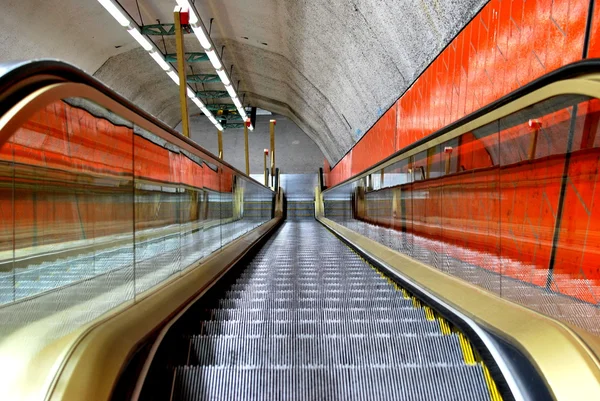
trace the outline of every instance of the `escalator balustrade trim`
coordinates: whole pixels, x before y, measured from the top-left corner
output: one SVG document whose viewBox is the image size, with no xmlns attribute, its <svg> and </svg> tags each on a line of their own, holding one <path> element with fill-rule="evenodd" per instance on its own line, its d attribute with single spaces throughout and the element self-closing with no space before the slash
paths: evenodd
<svg viewBox="0 0 600 401">
<path fill-rule="evenodd" d="M 458 314 L 485 344 L 494 359 L 514 397 L 540 399 L 587 399 L 600 397 L 600 362 L 598 358 L 600 343 L 592 341 L 577 329 L 502 298 L 405 255 L 320 215 L 316 219 L 331 232 L 382 268 L 392 276 L 432 302 L 453 310 L 453 314 Z M 556 364 L 557 360 L 566 361 L 562 364 Z M 568 368 L 563 364 L 568 362 Z"/>
<path fill-rule="evenodd" d="M 492 401 L 502 401 L 503 398 L 488 368 L 467 337 L 457 328 L 450 322 L 407 290 L 400 286 L 383 272 L 378 269 L 360 255 L 353 250 L 362 260 L 374 270 L 393 287 L 396 291 L 400 291 L 405 299 L 412 301 L 414 308 L 419 309 L 423 309 L 425 317 L 428 321 L 438 321 L 440 332 L 444 335 L 449 336 L 454 334 L 458 336 L 460 345 L 463 355 L 464 362 L 468 365 L 480 365 L 483 371 L 488 392 Z"/>
</svg>

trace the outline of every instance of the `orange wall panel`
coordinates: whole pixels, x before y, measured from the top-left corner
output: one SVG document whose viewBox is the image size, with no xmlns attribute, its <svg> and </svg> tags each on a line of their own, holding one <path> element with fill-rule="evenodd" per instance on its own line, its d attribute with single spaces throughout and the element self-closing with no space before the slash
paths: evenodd
<svg viewBox="0 0 600 401">
<path fill-rule="evenodd" d="M 397 151 L 431 134 L 441 128 L 488 104 L 551 71 L 582 58 L 589 0 L 517 0 L 509 1 L 491 0 L 440 54 L 397 102 L 397 113 L 393 107 L 380 120 L 388 119 L 387 114 L 397 114 L 395 142 Z M 339 162 L 332 170 L 332 175 L 337 177 L 339 183 L 390 155 L 372 154 L 376 147 L 375 140 L 378 136 L 378 121 L 345 157 L 345 163 Z M 600 42 L 597 35 L 591 34 L 590 57 L 600 57 Z M 600 11 L 595 7 L 593 33 L 598 31 L 600 23 Z M 348 169 L 347 163 L 354 164 Z"/>
<path fill-rule="evenodd" d="M 357 156 L 352 159 L 351 175 L 357 174 L 390 155 L 395 152 L 396 115 L 396 103 L 390 109 L 373 127 L 357 145 L 352 152 Z"/>
</svg>

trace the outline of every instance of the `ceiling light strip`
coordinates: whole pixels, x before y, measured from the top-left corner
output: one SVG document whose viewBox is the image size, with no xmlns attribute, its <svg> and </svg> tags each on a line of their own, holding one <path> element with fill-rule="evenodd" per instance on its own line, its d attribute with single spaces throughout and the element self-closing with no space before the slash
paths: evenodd
<svg viewBox="0 0 600 401">
<path fill-rule="evenodd" d="M 200 18 L 195 6 L 187 0 L 176 0 L 178 5 L 184 9 L 189 10 L 189 22 L 195 35 L 203 48 L 215 70 L 225 87 L 239 114 L 243 121 L 246 121 L 248 117 L 245 110 L 242 105 L 238 95 L 232 84 L 229 76 L 226 70 L 224 69 L 222 61 L 217 53 L 210 37 L 207 32 L 206 28 Z M 248 129 L 253 130 L 253 126 L 251 124 Z"/>
<path fill-rule="evenodd" d="M 179 78 L 176 71 L 165 59 L 161 51 L 155 46 L 153 42 L 149 40 L 141 33 L 140 26 L 134 21 L 130 17 L 118 3 L 113 0 L 97 0 L 123 28 L 124 27 L 127 31 L 142 47 L 178 86 L 179 84 Z M 210 111 L 206 108 L 205 104 L 196 97 L 193 89 L 186 84 L 188 96 L 192 101 L 209 119 L 219 130 L 223 130 L 222 126 L 214 117 Z"/>
</svg>

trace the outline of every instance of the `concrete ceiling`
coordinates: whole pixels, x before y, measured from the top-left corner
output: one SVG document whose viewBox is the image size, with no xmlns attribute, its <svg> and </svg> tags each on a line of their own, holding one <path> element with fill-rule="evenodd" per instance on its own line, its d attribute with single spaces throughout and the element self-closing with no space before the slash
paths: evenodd
<svg viewBox="0 0 600 401">
<path fill-rule="evenodd" d="M 233 65 L 233 83 L 240 81 L 240 91 L 245 104 L 260 107 L 289 117 L 316 143 L 331 163 L 337 162 L 392 104 L 454 36 L 487 1 L 481 0 L 197 0 L 196 4 L 206 25 L 214 17 L 212 36 L 217 47 L 225 46 L 223 61 L 226 67 Z M 0 7 L 3 33 L 0 37 L 0 61 L 41 57 L 51 57 L 63 59 L 81 67 L 171 126 L 179 124 L 177 88 L 164 73 L 95 0 L 55 0 L 51 2 L 4 0 Z M 175 0 L 138 0 L 140 15 L 135 0 L 121 0 L 122 6 L 141 24 L 140 14 L 146 24 L 171 21 Z M 195 72 L 213 72 L 209 63 L 194 64 Z M 188 36 L 187 51 L 200 50 L 195 37 Z M 175 48 L 173 40 L 155 42 L 170 52 Z M 221 85 L 209 84 L 206 89 L 223 89 Z"/>
</svg>

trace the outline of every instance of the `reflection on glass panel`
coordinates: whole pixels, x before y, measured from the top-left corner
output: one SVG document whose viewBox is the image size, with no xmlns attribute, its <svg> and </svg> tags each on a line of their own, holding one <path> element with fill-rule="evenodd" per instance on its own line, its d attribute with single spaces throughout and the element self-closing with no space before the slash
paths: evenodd
<svg viewBox="0 0 600 401">
<path fill-rule="evenodd" d="M 600 219 L 596 214 L 600 210 L 595 199 L 600 159 L 599 139 L 600 101 L 579 96 L 562 96 L 547 100 L 401 160 L 383 170 L 324 192 L 325 216 L 397 250 L 509 299 L 600 334 L 600 313 L 597 307 L 600 300 Z"/>
<path fill-rule="evenodd" d="M 225 166 L 206 162 L 199 150 L 181 148 L 174 137 L 163 137 L 148 131 L 88 100 L 74 98 L 52 103 L 36 113 L 0 149 L 0 173 L 2 189 L 0 200 L 0 338 L 23 326 L 68 309 L 68 317 L 53 320 L 53 327 L 39 336 L 50 341 L 91 320 L 112 308 L 161 283 L 272 218 L 273 192 Z"/>
<path fill-rule="evenodd" d="M 80 303 L 82 307 L 71 319 L 82 317 L 92 318 L 133 296 L 133 188 L 132 149 L 133 133 L 131 124 L 99 107 L 78 98 L 55 102 L 38 111 L 10 138 L 8 147 L 3 146 L 2 159 L 7 160 L 5 150 L 12 149 L 15 164 L 14 173 L 15 190 L 12 205 L 14 220 L 14 253 L 12 273 L 14 277 L 12 288 L 2 286 L 2 301 L 7 302 L 20 301 L 0 308 L 0 321 L 12 323 L 2 325 L 2 336 L 26 324 Z M 95 298 L 104 295 L 101 303 L 93 302 Z M 64 329 L 68 324 L 62 321 L 57 323 Z"/>
<path fill-rule="evenodd" d="M 15 187 L 14 182 L 14 167 L 13 144 L 9 142 L 5 142 L 0 148 L 0 175 L 1 179 L 0 184 L 0 257 L 0 304 L 8 303 L 16 300 L 15 286 L 16 270 L 14 266 L 14 219 L 15 213 L 13 200 Z"/>
</svg>

